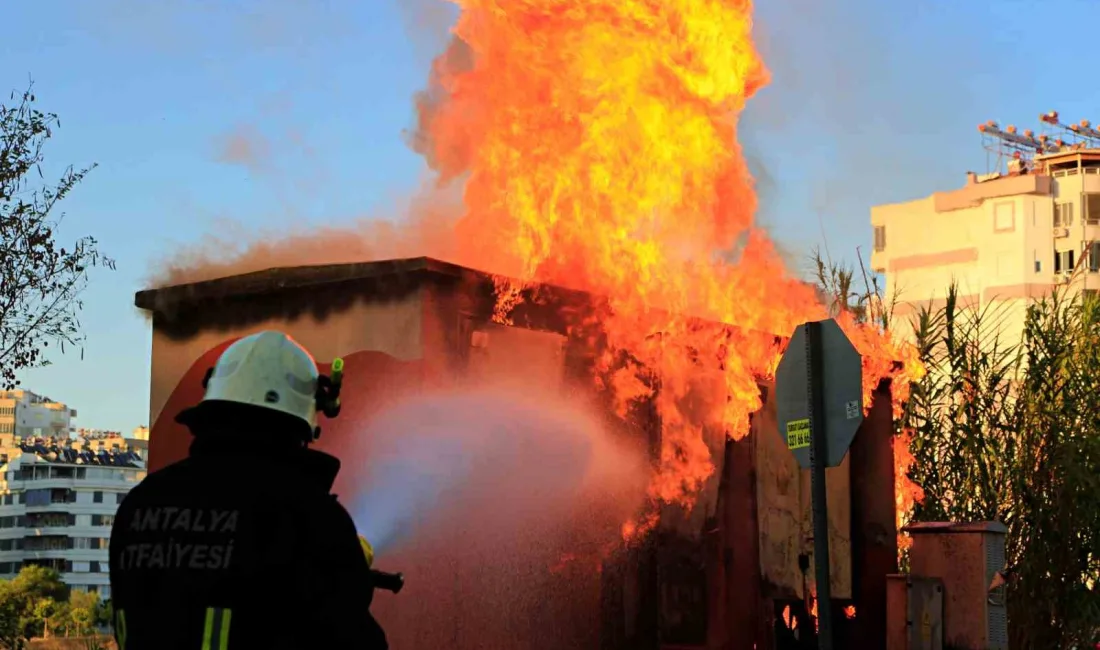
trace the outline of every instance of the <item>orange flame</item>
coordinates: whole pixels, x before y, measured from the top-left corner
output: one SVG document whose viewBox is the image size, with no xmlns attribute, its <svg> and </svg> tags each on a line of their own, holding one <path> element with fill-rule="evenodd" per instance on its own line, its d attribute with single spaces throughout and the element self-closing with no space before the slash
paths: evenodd
<svg viewBox="0 0 1100 650">
<path fill-rule="evenodd" d="M 789 605 L 784 607 L 782 614 L 782 619 L 784 624 L 788 629 L 793 630 L 797 629 L 797 617 L 792 614 L 790 606 Z"/>
<path fill-rule="evenodd" d="M 815 632 L 819 631 L 818 604 L 816 590 L 813 586 L 809 586 L 808 613 L 813 620 L 815 628 Z M 855 605 L 849 604 L 842 609 L 843 613 L 848 620 L 856 618 L 857 610 Z M 789 606 L 784 608 L 784 620 L 788 628 L 794 630 L 795 626 L 791 624 L 792 617 L 789 614 Z"/>
<path fill-rule="evenodd" d="M 623 539 L 628 541 L 642 537 L 655 527 L 659 522 L 658 516 L 654 513 L 650 513 L 635 521 L 629 521 L 623 524 L 622 529 L 622 535 Z"/>
<path fill-rule="evenodd" d="M 749 416 L 761 406 L 756 379 L 772 377 L 782 351 L 772 335 L 789 335 L 800 322 L 827 317 L 814 288 L 789 274 L 765 233 L 753 224 L 757 201 L 749 171 L 737 141 L 738 117 L 747 102 L 769 79 L 752 39 L 752 0 L 453 0 L 461 9 L 453 46 L 435 61 L 432 78 L 439 92 L 420 97 L 418 145 L 444 181 L 465 177 L 465 212 L 456 229 L 459 258 L 477 260 L 523 283 L 551 283 L 585 290 L 608 300 L 601 324 L 610 350 L 598 361 L 622 415 L 632 401 L 655 397 L 663 428 L 659 464 L 649 489 L 653 499 L 691 507 L 700 488 L 714 470 L 702 426 L 717 423 L 735 440 L 748 434 Z M 841 317 L 840 322 L 864 357 L 865 405 L 882 377 L 896 376 L 895 397 L 904 394 L 912 360 L 885 335 Z M 722 373 L 728 398 L 704 424 L 681 406 L 703 372 Z M 505 323 L 523 288 L 501 281 L 496 318 Z M 651 529 L 656 519 L 624 525 L 627 539 Z M 736 326 L 732 332 L 700 327 L 698 319 Z"/>
<path fill-rule="evenodd" d="M 914 505 L 923 500 L 924 496 L 922 488 L 911 480 L 908 475 L 909 470 L 916 460 L 909 449 L 915 432 L 905 429 L 893 439 L 893 451 L 895 466 L 895 481 L 896 513 L 898 533 L 898 545 L 899 553 L 909 548 L 912 542 L 911 537 L 899 531 L 907 523 L 905 519 L 907 514 L 912 512 Z"/>
</svg>

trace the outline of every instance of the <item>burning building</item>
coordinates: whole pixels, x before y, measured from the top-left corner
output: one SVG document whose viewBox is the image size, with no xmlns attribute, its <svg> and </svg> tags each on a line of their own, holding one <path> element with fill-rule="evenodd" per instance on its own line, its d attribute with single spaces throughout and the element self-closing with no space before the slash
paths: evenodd
<svg viewBox="0 0 1100 650">
<path fill-rule="evenodd" d="M 795 648 L 812 636 L 812 549 L 808 473 L 801 472 L 778 435 L 767 376 L 756 377 L 751 397 L 763 405 L 749 415 L 747 431 L 730 432 L 726 419 L 731 393 L 721 371 L 705 364 L 675 392 L 676 409 L 660 406 L 669 397 L 662 366 L 656 366 L 627 408 L 605 388 L 619 377 L 609 365 L 600 316 L 607 303 L 584 292 L 548 285 L 528 285 L 517 295 L 505 325 L 500 315 L 501 278 L 426 257 L 339 265 L 280 268 L 139 292 L 135 304 L 150 313 L 153 326 L 149 466 L 152 471 L 185 456 L 190 434 L 173 421 L 177 412 L 201 398 L 201 377 L 231 340 L 264 329 L 280 329 L 300 341 L 324 365 L 339 356 L 346 362 L 343 414 L 324 425 L 321 447 L 343 459 L 345 468 L 336 489 L 346 503 L 361 487 L 357 471 L 372 419 L 406 400 L 491 375 L 527 381 L 525 390 L 536 399 L 543 393 L 594 404 L 602 428 L 649 459 L 654 477 L 623 528 L 584 509 L 590 500 L 555 511 L 556 527 L 533 538 L 485 540 L 471 523 L 452 518 L 444 535 L 413 532 L 405 546 L 379 558 L 408 575 L 408 587 L 398 598 L 376 598 L 377 613 L 396 647 L 603 649 L 649 648 L 768 649 Z M 841 648 L 884 648 L 886 576 L 897 572 L 892 409 L 888 379 L 872 387 L 871 409 L 843 465 L 828 471 L 832 586 Z M 697 336 L 733 345 L 780 349 L 785 343 L 773 335 L 739 331 L 712 323 L 692 322 Z M 699 434 L 697 446 L 676 443 L 686 427 Z M 707 470 L 678 472 L 669 488 L 669 463 Z M 622 355 L 615 365 L 646 365 Z"/>
</svg>

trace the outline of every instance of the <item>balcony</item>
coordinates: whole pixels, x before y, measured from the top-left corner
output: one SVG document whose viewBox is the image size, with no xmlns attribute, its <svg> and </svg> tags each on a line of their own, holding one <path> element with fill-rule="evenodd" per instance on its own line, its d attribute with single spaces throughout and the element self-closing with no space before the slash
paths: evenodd
<svg viewBox="0 0 1100 650">
<path fill-rule="evenodd" d="M 77 499 L 77 494 L 72 488 L 50 488 L 26 490 L 23 494 L 23 503 L 28 512 L 33 509 L 46 508 L 51 506 L 66 505 L 75 503 Z"/>
<path fill-rule="evenodd" d="M 51 568 L 61 573 L 68 573 L 72 571 L 72 561 L 61 558 L 50 558 L 46 559 L 34 559 L 24 560 L 22 566 L 40 566 L 46 568 Z"/>
<path fill-rule="evenodd" d="M 50 467 L 34 466 L 32 467 L 21 467 L 19 471 L 9 478 L 9 482 L 33 483 L 36 488 L 86 488 L 94 486 L 116 487 L 122 485 L 132 485 L 141 481 L 147 472 L 138 468 L 100 467 Z"/>
<path fill-rule="evenodd" d="M 68 512 L 41 512 L 25 515 L 17 520 L 15 528 L 41 529 L 69 528 L 76 525 L 76 515 Z M 7 527 L 2 524 L 4 518 L 0 518 L 0 527 Z"/>
</svg>

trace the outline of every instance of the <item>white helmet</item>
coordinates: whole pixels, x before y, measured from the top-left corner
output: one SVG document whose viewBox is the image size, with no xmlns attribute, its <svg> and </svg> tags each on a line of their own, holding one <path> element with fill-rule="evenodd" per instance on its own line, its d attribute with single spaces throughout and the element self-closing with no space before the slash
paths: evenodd
<svg viewBox="0 0 1100 650">
<path fill-rule="evenodd" d="M 301 419 L 313 431 L 317 425 L 317 399 L 319 372 L 315 361 L 307 351 L 287 335 L 276 331 L 265 331 L 242 338 L 228 347 L 218 359 L 208 378 L 202 403 L 213 402 L 244 404 L 280 412 Z"/>
</svg>

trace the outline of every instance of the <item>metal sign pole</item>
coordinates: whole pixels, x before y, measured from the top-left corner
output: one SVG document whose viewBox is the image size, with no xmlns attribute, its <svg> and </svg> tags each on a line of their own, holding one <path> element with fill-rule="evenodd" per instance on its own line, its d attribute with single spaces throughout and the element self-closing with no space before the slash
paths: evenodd
<svg viewBox="0 0 1100 650">
<path fill-rule="evenodd" d="M 814 543 L 814 558 L 818 621 L 818 650 L 833 650 L 829 543 L 828 530 L 826 478 L 825 473 L 828 450 L 825 428 L 824 372 L 823 363 L 822 328 L 820 322 L 806 323 L 806 352 L 809 370 L 808 377 L 811 406 L 810 413 L 810 445 L 812 508 Z"/>
<path fill-rule="evenodd" d="M 833 648 L 833 628 L 826 481 L 825 468 L 840 466 L 863 419 L 862 404 L 862 357 L 834 319 L 798 325 L 776 370 L 776 404 L 779 433 L 801 469 L 811 469 L 811 505 L 814 546 L 813 551 L 817 591 L 818 649 L 829 650 Z"/>
</svg>

